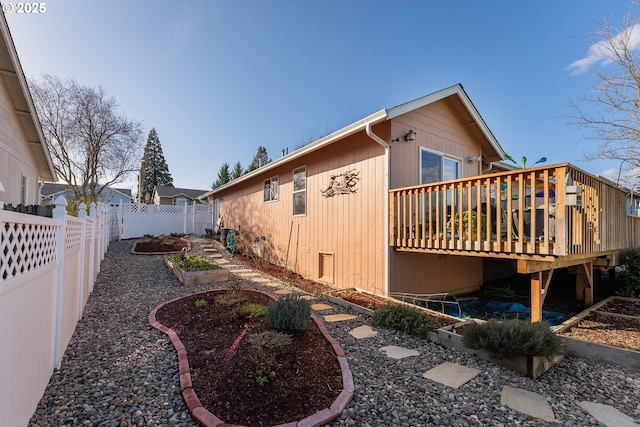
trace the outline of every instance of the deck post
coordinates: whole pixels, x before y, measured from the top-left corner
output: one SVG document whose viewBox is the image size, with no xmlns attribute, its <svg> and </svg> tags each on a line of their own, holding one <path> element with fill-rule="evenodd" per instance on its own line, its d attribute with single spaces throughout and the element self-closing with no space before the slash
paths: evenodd
<svg viewBox="0 0 640 427">
<path fill-rule="evenodd" d="M 583 301 L 586 307 L 593 305 L 594 289 L 593 284 L 593 262 L 589 262 L 577 266 L 576 277 L 576 299 L 579 301 Z"/>
<path fill-rule="evenodd" d="M 542 272 L 530 273 L 530 278 L 531 320 L 532 323 L 542 321 L 542 307 L 543 303 L 542 294 Z"/>
</svg>

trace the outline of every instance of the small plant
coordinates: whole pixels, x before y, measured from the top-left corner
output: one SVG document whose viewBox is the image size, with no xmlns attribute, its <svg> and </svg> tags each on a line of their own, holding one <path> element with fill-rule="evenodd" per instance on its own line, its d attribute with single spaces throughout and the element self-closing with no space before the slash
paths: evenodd
<svg viewBox="0 0 640 427">
<path fill-rule="evenodd" d="M 429 332 L 435 331 L 437 327 L 436 321 L 419 309 L 403 305 L 388 305 L 378 309 L 374 313 L 372 325 L 400 331 L 404 333 L 422 338 L 427 338 Z"/>
<path fill-rule="evenodd" d="M 226 306 L 230 306 L 246 302 L 248 300 L 247 296 L 242 293 L 242 288 L 238 285 L 227 288 L 229 289 L 223 294 L 215 296 L 215 302 Z"/>
<path fill-rule="evenodd" d="M 452 235 L 457 233 L 460 221 L 462 221 L 462 232 L 464 238 L 474 237 L 477 233 L 478 227 L 480 227 L 481 237 L 484 238 L 486 234 L 486 226 L 487 222 L 485 213 L 481 213 L 479 219 L 476 211 L 471 211 L 471 215 L 469 217 L 469 211 L 463 211 L 462 215 L 458 212 L 455 213 L 453 217 L 448 220 L 445 227 L 452 232 Z"/>
<path fill-rule="evenodd" d="M 251 303 L 247 303 L 241 305 L 236 308 L 236 312 L 240 318 L 247 319 L 266 316 L 267 308 L 265 305 Z"/>
<path fill-rule="evenodd" d="M 203 299 L 196 299 L 194 303 L 195 307 L 200 308 L 206 307 L 208 304 L 207 300 Z"/>
<path fill-rule="evenodd" d="M 212 261 L 202 256 L 198 255 L 187 255 L 186 257 L 176 256 L 169 257 L 169 261 L 181 269 L 185 271 L 196 271 L 215 270 L 220 268 L 220 266 Z"/>
<path fill-rule="evenodd" d="M 261 332 L 249 335 L 247 339 L 250 344 L 255 347 L 273 348 L 280 347 L 291 344 L 292 340 L 292 336 L 286 333 L 280 331 L 272 330 Z"/>
<path fill-rule="evenodd" d="M 277 366 L 275 354 L 265 350 L 288 345 L 293 341 L 291 335 L 281 332 L 273 330 L 267 330 L 267 331 L 251 334 L 246 338 L 251 346 L 249 353 L 254 376 L 258 385 L 262 386 L 267 383 L 269 379 L 275 377 L 275 372 L 274 368 Z"/>
<path fill-rule="evenodd" d="M 250 362 L 252 366 L 254 376 L 258 385 L 263 386 L 267 383 L 269 379 L 275 377 L 275 371 L 274 369 L 277 365 L 276 359 L 275 355 L 265 350 L 261 347 L 252 347 L 249 353 Z"/>
<path fill-rule="evenodd" d="M 564 350 L 564 342 L 561 336 L 554 333 L 547 322 L 537 322 L 533 323 L 522 320 L 514 319 L 499 321 L 493 319 L 482 323 L 473 323 L 465 327 L 463 331 L 463 343 L 465 347 L 472 349 L 485 349 L 495 353 L 500 357 L 525 356 L 544 356 L 548 358 L 563 354 Z"/>
<path fill-rule="evenodd" d="M 311 320 L 311 309 L 308 301 L 295 294 L 291 294 L 274 301 L 270 301 L 267 307 L 267 314 L 265 319 L 268 324 L 272 327 L 279 330 L 288 330 L 292 331 L 305 329 L 309 324 Z"/>
<path fill-rule="evenodd" d="M 629 297 L 640 297 L 640 248 L 636 248 L 628 253 L 625 260 L 625 270 L 621 277 L 622 282 L 622 286 L 614 292 L 618 295 Z"/>
</svg>

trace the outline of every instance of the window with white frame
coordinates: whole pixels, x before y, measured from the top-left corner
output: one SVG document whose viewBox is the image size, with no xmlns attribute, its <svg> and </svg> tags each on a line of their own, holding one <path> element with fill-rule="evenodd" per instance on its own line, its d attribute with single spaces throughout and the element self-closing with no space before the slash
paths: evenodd
<svg viewBox="0 0 640 427">
<path fill-rule="evenodd" d="M 420 150 L 420 184 L 426 184 L 456 179 L 460 178 L 462 160 L 448 155 L 421 147 Z M 446 190 L 442 196 L 439 208 L 441 217 L 445 217 L 445 205 L 448 210 L 452 203 L 457 204 L 459 200 L 457 194 L 452 194 L 450 190 Z M 435 192 L 431 198 L 430 205 L 435 207 L 436 201 Z M 422 208 L 420 208 L 418 214 L 420 220 L 422 220 Z M 421 198 L 419 206 L 423 207 L 423 202 Z"/>
<path fill-rule="evenodd" d="M 455 179 L 460 178 L 461 172 L 461 159 L 450 156 L 423 148 L 420 148 L 420 170 L 421 174 L 419 183 L 424 184 Z"/>
<path fill-rule="evenodd" d="M 279 193 L 279 179 L 277 175 L 264 181 L 264 195 L 263 200 L 265 203 L 269 202 L 278 201 Z"/>
<path fill-rule="evenodd" d="M 293 216 L 301 216 L 306 215 L 306 166 L 302 166 L 293 170 Z"/>
<path fill-rule="evenodd" d="M 174 204 L 177 205 L 186 205 L 188 202 L 187 198 L 183 197 L 176 197 L 174 200 Z"/>
</svg>

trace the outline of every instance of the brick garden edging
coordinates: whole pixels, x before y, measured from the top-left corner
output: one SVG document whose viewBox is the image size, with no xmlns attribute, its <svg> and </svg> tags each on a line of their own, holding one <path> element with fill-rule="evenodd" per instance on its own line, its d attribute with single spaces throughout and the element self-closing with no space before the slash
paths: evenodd
<svg viewBox="0 0 640 427">
<path fill-rule="evenodd" d="M 245 427 L 238 425 L 226 423 L 202 406 L 193 388 L 186 349 L 176 333 L 156 320 L 156 314 L 159 309 L 166 305 L 190 296 L 212 292 L 212 289 L 177 298 L 165 302 L 153 309 L 149 315 L 149 324 L 168 336 L 177 353 L 181 393 L 189 412 L 194 420 L 204 427 Z M 279 425 L 274 427 L 318 427 L 329 423 L 337 419 L 352 399 L 354 392 L 353 377 L 344 352 L 337 341 L 330 335 L 323 322 L 313 314 L 312 319 L 324 337 L 331 345 L 337 357 L 342 373 L 343 390 L 330 407 L 321 410 L 301 420 Z M 265 295 L 272 299 L 276 299 L 273 295 L 257 290 L 250 290 Z"/>
</svg>

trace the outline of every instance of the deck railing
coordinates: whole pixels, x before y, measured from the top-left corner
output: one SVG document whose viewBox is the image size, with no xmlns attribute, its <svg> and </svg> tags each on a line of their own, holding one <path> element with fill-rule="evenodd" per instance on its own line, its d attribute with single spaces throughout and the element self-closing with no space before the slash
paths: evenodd
<svg viewBox="0 0 640 427">
<path fill-rule="evenodd" d="M 626 213 L 626 192 L 569 164 L 565 163 L 528 169 L 523 169 L 398 189 L 390 190 L 390 245 L 398 249 L 431 252 L 446 250 L 467 252 L 470 256 L 491 253 L 495 256 L 513 256 L 520 254 L 563 256 L 576 254 L 599 253 L 634 247 L 640 244 L 633 227 L 639 227 L 634 218 L 628 219 Z"/>
</svg>

